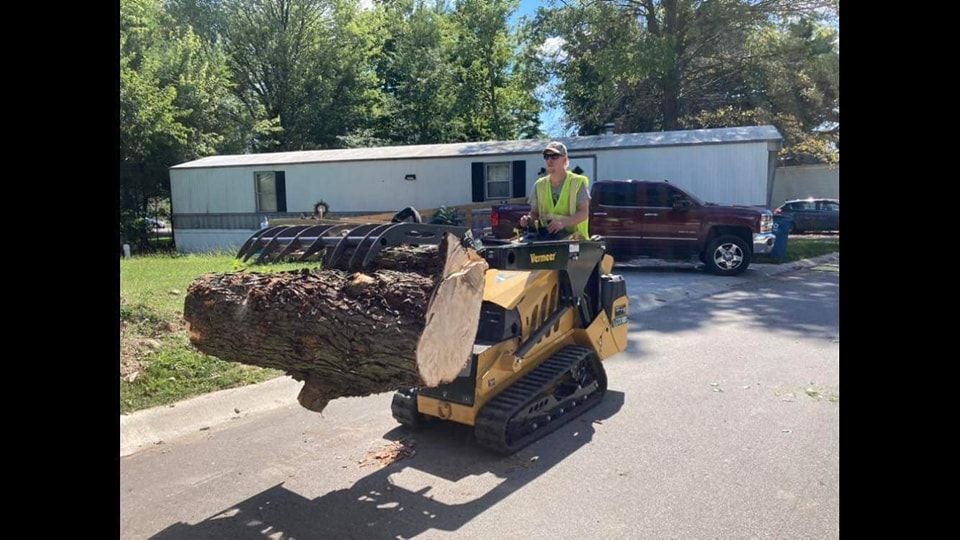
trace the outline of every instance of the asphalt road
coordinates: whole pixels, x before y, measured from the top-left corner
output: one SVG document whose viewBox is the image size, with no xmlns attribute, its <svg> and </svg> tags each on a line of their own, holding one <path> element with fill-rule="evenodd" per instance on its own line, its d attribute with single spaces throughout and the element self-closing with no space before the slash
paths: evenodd
<svg viewBox="0 0 960 540">
<path fill-rule="evenodd" d="M 294 403 L 157 445 L 121 459 L 121 534 L 123 538 L 394 538 L 455 536 L 468 538 L 839 537 L 839 263 L 779 275 L 701 299 L 684 301 L 632 315 L 629 350 L 605 362 L 610 387 L 603 402 L 569 425 L 507 459 L 475 447 L 469 427 L 447 423 L 420 433 L 401 428 L 389 415 L 390 394 L 335 400 L 320 417 Z M 361 463 L 374 453 L 401 439 L 417 453 L 385 467 Z"/>
</svg>

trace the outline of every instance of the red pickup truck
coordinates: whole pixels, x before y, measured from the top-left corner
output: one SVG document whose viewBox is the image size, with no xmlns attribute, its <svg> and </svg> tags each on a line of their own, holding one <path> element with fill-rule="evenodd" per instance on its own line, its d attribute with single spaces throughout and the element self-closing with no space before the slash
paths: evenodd
<svg viewBox="0 0 960 540">
<path fill-rule="evenodd" d="M 591 187 L 590 234 L 604 237 L 609 252 L 617 259 L 624 260 L 635 257 L 650 257 L 676 259 L 698 257 L 713 274 L 736 275 L 746 270 L 754 254 L 770 253 L 776 240 L 772 230 L 772 212 L 766 208 L 743 206 L 727 206 L 703 202 L 693 195 L 666 181 L 623 180 L 594 182 Z M 491 208 L 491 222 L 493 235 L 498 238 L 512 238 L 521 216 L 529 212 L 529 205 L 504 205 Z"/>
</svg>

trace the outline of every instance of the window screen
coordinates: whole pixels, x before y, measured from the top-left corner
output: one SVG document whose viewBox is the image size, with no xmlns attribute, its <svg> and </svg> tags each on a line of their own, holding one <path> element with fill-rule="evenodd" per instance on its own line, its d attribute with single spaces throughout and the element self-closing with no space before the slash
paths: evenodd
<svg viewBox="0 0 960 540">
<path fill-rule="evenodd" d="M 257 198 L 257 210 L 263 212 L 277 212 L 277 203 L 276 180 L 274 172 L 257 172 L 255 175 Z"/>
<path fill-rule="evenodd" d="M 486 183 L 487 189 L 487 199 L 506 198 L 510 198 L 511 194 L 512 170 L 511 163 L 491 163 L 487 165 Z"/>
</svg>

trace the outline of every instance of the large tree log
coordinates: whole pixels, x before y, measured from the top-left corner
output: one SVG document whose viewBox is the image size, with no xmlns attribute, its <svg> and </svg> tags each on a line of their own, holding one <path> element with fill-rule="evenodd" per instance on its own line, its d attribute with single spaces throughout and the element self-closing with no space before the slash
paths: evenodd
<svg viewBox="0 0 960 540">
<path fill-rule="evenodd" d="M 304 270 L 266 274 L 256 273 L 204 274 L 188 288 L 184 311 L 192 344 L 203 352 L 228 361 L 279 369 L 306 383 L 297 399 L 303 407 L 320 412 L 332 398 L 348 396 L 360 396 L 414 386 L 433 386 L 452 381 L 469 360 L 479 318 L 486 264 L 473 250 L 463 248 L 456 237 L 448 234 L 438 247 L 398 248 L 385 249 L 375 263 L 377 270 L 366 273 L 349 273 L 338 270 Z"/>
</svg>

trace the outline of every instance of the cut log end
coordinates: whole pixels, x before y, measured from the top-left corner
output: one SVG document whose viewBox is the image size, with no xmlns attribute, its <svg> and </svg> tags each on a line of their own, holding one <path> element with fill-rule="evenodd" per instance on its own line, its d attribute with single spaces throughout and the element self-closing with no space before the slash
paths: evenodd
<svg viewBox="0 0 960 540">
<path fill-rule="evenodd" d="M 453 238 L 449 248 L 441 251 L 446 253 L 443 277 L 433 293 L 426 316 L 426 323 L 417 345 L 418 371 L 424 386 L 431 387 L 450 382 L 457 376 L 470 360 L 479 319 L 484 287 L 484 275 L 489 265 L 474 250 L 465 248 Z"/>
</svg>

